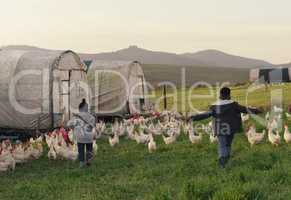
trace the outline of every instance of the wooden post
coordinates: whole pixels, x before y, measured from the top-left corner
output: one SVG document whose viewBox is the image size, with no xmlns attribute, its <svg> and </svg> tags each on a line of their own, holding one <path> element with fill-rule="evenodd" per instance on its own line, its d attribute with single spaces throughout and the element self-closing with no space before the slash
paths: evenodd
<svg viewBox="0 0 291 200">
<path fill-rule="evenodd" d="M 71 98 L 70 94 L 71 90 L 70 92 L 71 88 L 71 76 L 72 70 L 69 70 L 69 74 L 68 87 L 68 110 L 69 118 L 66 120 L 70 120 L 71 118 L 71 99 L 69 98 Z"/>
<path fill-rule="evenodd" d="M 163 87 L 163 91 L 164 105 L 164 110 L 167 110 L 167 93 L 166 88 L 167 90 L 166 85 L 164 85 Z"/>
</svg>

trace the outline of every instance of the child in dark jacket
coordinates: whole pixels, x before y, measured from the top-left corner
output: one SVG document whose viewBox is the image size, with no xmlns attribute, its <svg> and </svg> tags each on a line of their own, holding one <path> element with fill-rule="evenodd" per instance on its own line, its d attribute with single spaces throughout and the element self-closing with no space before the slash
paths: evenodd
<svg viewBox="0 0 291 200">
<path fill-rule="evenodd" d="M 242 131 L 242 124 L 241 113 L 245 113 L 258 114 L 262 112 L 257 109 L 244 107 L 240 105 L 236 102 L 231 100 L 231 92 L 229 88 L 225 87 L 220 90 L 220 99 L 215 103 L 211 105 L 209 111 L 207 112 L 196 115 L 190 117 L 190 119 L 194 121 L 201 120 L 211 117 L 213 118 L 213 127 L 214 133 L 218 138 L 218 143 L 219 163 L 220 167 L 224 168 L 230 157 L 232 141 L 235 133 Z"/>
</svg>

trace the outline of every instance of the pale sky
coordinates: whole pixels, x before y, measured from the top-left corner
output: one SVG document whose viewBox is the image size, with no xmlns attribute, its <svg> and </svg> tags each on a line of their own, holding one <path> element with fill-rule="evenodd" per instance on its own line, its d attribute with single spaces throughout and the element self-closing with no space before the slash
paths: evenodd
<svg viewBox="0 0 291 200">
<path fill-rule="evenodd" d="M 176 53 L 193 52 L 208 49 L 216 49 L 242 56 L 263 59 L 277 64 L 291 62 L 291 0 L 285 0 L 11 0 L 0 0 L 0 45 L 22 44 L 54 49 L 70 49 L 80 52 L 88 53 L 113 51 L 133 45 L 152 50 L 166 51 Z"/>
</svg>

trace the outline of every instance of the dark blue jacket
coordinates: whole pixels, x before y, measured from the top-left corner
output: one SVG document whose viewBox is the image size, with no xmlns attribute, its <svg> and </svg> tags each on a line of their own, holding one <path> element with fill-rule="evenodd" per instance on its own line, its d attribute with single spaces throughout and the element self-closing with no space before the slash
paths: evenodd
<svg viewBox="0 0 291 200">
<path fill-rule="evenodd" d="M 241 113 L 247 113 L 256 114 L 260 113 L 260 111 L 256 109 L 250 108 L 245 107 L 238 104 L 238 103 L 231 100 L 220 100 L 213 104 L 211 105 L 209 111 L 207 112 L 192 116 L 191 117 L 192 121 L 202 120 L 211 117 L 213 117 L 213 123 L 212 121 L 214 133 L 216 135 L 230 135 L 234 134 L 238 132 L 242 129 L 242 124 Z"/>
</svg>

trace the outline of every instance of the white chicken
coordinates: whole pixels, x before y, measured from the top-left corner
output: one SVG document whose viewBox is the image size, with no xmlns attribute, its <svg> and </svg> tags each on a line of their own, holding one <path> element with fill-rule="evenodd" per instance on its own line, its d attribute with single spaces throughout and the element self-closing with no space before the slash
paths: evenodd
<svg viewBox="0 0 291 200">
<path fill-rule="evenodd" d="M 195 135 L 195 133 L 194 129 L 191 129 L 189 132 L 189 139 L 192 144 L 197 144 L 201 142 L 202 140 L 202 133 L 201 132 L 197 135 Z"/>
<path fill-rule="evenodd" d="M 154 152 L 155 151 L 157 147 L 156 148 L 156 143 L 155 142 L 152 134 L 149 134 L 150 140 L 148 144 L 148 149 L 150 153 Z"/>
<path fill-rule="evenodd" d="M 98 146 L 96 142 L 97 141 L 93 141 L 93 153 L 96 155 L 98 151 Z"/>
<path fill-rule="evenodd" d="M 247 132 L 246 134 L 247 136 L 248 142 L 250 143 L 251 147 L 252 147 L 257 144 L 261 143 L 264 138 L 265 134 L 265 130 L 264 129 L 262 133 L 257 133 L 255 127 L 253 126 L 251 126 Z"/>
<path fill-rule="evenodd" d="M 123 123 L 120 123 L 118 129 L 118 135 L 120 136 L 124 136 L 126 132 L 126 128 Z"/>
<path fill-rule="evenodd" d="M 146 134 L 143 133 L 143 131 L 138 132 L 140 133 L 135 133 L 135 139 L 138 145 L 139 144 L 145 144 L 149 142 L 150 138 L 150 136 Z"/>
<path fill-rule="evenodd" d="M 27 162 L 28 158 L 29 158 L 25 152 L 21 144 L 18 144 L 12 152 L 12 155 L 15 160 L 16 164 L 20 163 L 24 163 Z"/>
<path fill-rule="evenodd" d="M 203 129 L 205 132 L 205 133 L 209 135 L 210 144 L 211 143 L 217 143 L 218 141 L 218 139 L 214 132 L 212 125 L 212 122 L 210 122 L 206 125 L 203 125 Z"/>
<path fill-rule="evenodd" d="M 0 160 L 0 172 L 5 172 L 9 170 L 10 163 L 8 162 L 1 162 Z"/>
<path fill-rule="evenodd" d="M 278 125 L 279 127 L 278 122 L 275 118 L 270 122 L 268 124 L 268 129 L 270 129 L 272 131 L 278 130 Z"/>
<path fill-rule="evenodd" d="M 40 145 L 38 144 L 34 145 L 36 144 L 30 144 L 27 150 L 29 152 L 30 156 L 30 158 L 34 159 L 38 159 L 42 154 L 42 149 Z"/>
<path fill-rule="evenodd" d="M 243 122 L 244 122 L 248 121 L 250 117 L 249 114 L 245 114 L 241 113 L 241 117 Z"/>
<path fill-rule="evenodd" d="M 279 146 L 279 145 L 281 141 L 281 136 L 280 138 L 279 131 L 277 130 L 275 135 L 273 132 L 273 130 L 269 129 L 268 134 L 268 138 L 271 144 L 275 146 Z"/>
<path fill-rule="evenodd" d="M 2 151 L 0 155 L 0 168 L 3 168 L 1 169 L 0 170 L 1 171 L 7 171 L 9 169 L 14 170 L 15 168 L 16 163 L 11 153 L 11 152 L 6 149 L 2 149 L 1 151 Z"/>
<path fill-rule="evenodd" d="M 218 141 L 217 135 L 216 137 L 214 134 L 215 133 L 210 133 L 209 137 L 210 141 L 210 143 L 217 143 Z"/>
<path fill-rule="evenodd" d="M 167 145 L 171 144 L 175 142 L 177 138 L 177 135 L 173 134 L 173 135 L 167 137 L 163 135 L 162 136 L 164 143 Z"/>
<path fill-rule="evenodd" d="M 284 138 L 285 142 L 289 144 L 290 142 L 291 144 L 291 134 L 288 128 L 288 125 L 285 125 L 284 129 L 285 127 L 284 134 Z"/>
<path fill-rule="evenodd" d="M 270 117 L 270 112 L 267 112 L 265 116 L 265 120 L 268 121 L 269 121 Z"/>
<path fill-rule="evenodd" d="M 127 128 L 127 137 L 132 140 L 135 140 L 135 134 L 133 133 L 134 131 L 134 125 L 128 125 Z"/>
<path fill-rule="evenodd" d="M 54 147 L 52 143 L 49 147 L 48 156 L 49 159 L 52 160 L 56 160 L 57 159 L 57 155 L 55 149 L 54 151 Z"/>
<path fill-rule="evenodd" d="M 283 111 L 283 109 L 282 108 L 275 105 L 274 105 L 273 109 L 275 113 L 282 113 Z"/>
<path fill-rule="evenodd" d="M 119 136 L 117 132 L 115 132 L 113 137 L 109 136 L 109 143 L 111 147 L 113 147 L 117 145 L 118 143 L 119 145 Z"/>
<path fill-rule="evenodd" d="M 64 149 L 63 155 L 65 159 L 72 161 L 76 161 L 78 157 L 78 153 L 76 145 L 70 145 L 70 146 Z"/>
</svg>

